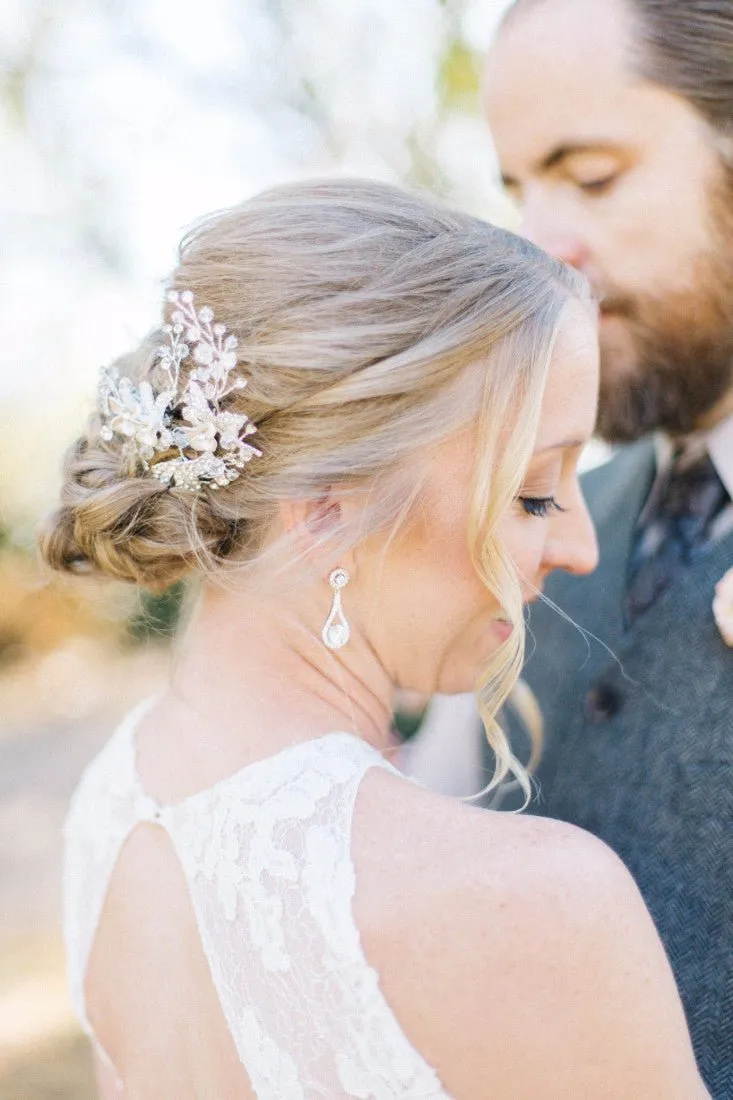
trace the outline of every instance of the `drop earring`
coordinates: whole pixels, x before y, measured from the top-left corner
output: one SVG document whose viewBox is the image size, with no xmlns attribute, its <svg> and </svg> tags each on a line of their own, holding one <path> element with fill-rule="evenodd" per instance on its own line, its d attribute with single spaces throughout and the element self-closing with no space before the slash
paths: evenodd
<svg viewBox="0 0 733 1100">
<path fill-rule="evenodd" d="M 350 579 L 349 573 L 344 568 L 337 568 L 330 574 L 329 583 L 333 591 L 333 598 L 330 612 L 321 632 L 322 639 L 327 648 L 334 650 L 342 648 L 349 641 L 350 631 L 348 623 L 343 613 L 341 601 L 341 591 L 348 583 Z"/>
</svg>

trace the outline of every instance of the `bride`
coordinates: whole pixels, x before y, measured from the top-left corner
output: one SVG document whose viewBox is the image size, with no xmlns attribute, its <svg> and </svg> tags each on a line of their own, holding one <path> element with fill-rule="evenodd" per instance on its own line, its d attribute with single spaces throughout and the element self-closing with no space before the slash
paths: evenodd
<svg viewBox="0 0 733 1100">
<path fill-rule="evenodd" d="M 102 372 L 98 411 L 68 455 L 60 509 L 42 537 L 45 557 L 56 569 L 102 572 L 156 590 L 187 576 L 198 591 L 166 691 L 131 714 L 87 769 L 72 802 L 66 829 L 65 926 L 72 1000 L 94 1047 L 102 1095 L 139 1100 L 369 1098 L 488 1100 L 596 1098 L 687 1100 L 703 1095 L 671 969 L 629 873 L 602 843 L 563 823 L 482 811 L 424 790 L 392 767 L 391 714 L 395 688 L 455 694 L 476 688 L 499 764 L 494 783 L 517 768 L 494 716 L 515 680 L 524 654 L 523 602 L 536 597 L 551 569 L 589 572 L 596 562 L 595 536 L 577 482 L 576 461 L 594 426 L 597 379 L 595 315 L 581 278 L 514 235 L 381 183 L 337 180 L 286 185 L 206 220 L 184 239 L 159 328 L 130 356 Z"/>
</svg>

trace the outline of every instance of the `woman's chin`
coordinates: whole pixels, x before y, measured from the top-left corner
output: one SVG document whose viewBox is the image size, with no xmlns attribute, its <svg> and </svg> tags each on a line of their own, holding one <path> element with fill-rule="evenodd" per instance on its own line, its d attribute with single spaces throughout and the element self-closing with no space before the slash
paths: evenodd
<svg viewBox="0 0 733 1100">
<path fill-rule="evenodd" d="M 476 638 L 468 653 L 462 651 L 461 660 L 456 659 L 443 669 L 436 691 L 440 694 L 450 695 L 472 693 L 476 692 L 476 686 L 487 666 L 498 650 L 513 634 L 513 625 L 505 620 L 495 619 L 482 629 L 480 637 Z"/>
</svg>

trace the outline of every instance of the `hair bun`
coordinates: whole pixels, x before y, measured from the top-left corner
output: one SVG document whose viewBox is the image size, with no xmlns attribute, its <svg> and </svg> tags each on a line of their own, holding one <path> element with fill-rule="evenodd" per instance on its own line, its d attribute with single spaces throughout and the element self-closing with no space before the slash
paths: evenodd
<svg viewBox="0 0 733 1100">
<path fill-rule="evenodd" d="M 39 540 L 43 557 L 52 568 L 77 574 L 98 571 L 112 578 L 135 583 L 154 591 L 163 590 L 186 574 L 197 559 L 199 550 L 215 552 L 230 532 L 228 522 L 212 513 L 205 496 L 195 497 L 168 489 L 157 480 L 134 477 L 120 470 L 120 458 L 115 449 L 82 436 L 67 455 L 60 508 L 49 520 Z"/>
</svg>

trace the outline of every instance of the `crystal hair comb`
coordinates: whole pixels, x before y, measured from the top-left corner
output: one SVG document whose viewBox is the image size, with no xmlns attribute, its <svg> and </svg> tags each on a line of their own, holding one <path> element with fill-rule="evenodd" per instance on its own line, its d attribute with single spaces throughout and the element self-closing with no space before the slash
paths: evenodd
<svg viewBox="0 0 733 1100">
<path fill-rule="evenodd" d="M 237 337 L 227 334 L 224 324 L 214 323 L 213 311 L 207 305 L 196 311 L 192 291 L 170 292 L 167 300 L 175 305 L 170 324 L 162 326 L 169 343 L 159 346 L 151 375 L 161 377 L 160 387 L 145 379 L 137 385 L 114 368 L 102 368 L 99 387 L 99 403 L 102 422 L 100 437 L 107 442 L 119 436 L 144 473 L 168 485 L 196 494 L 205 488 L 223 487 L 238 478 L 245 464 L 263 453 L 245 440 L 257 430 L 246 415 L 221 410 L 220 403 L 227 395 L 246 386 L 246 380 L 240 377 L 230 383 L 229 376 L 236 366 Z M 191 357 L 196 365 L 179 389 L 181 363 Z"/>
</svg>

